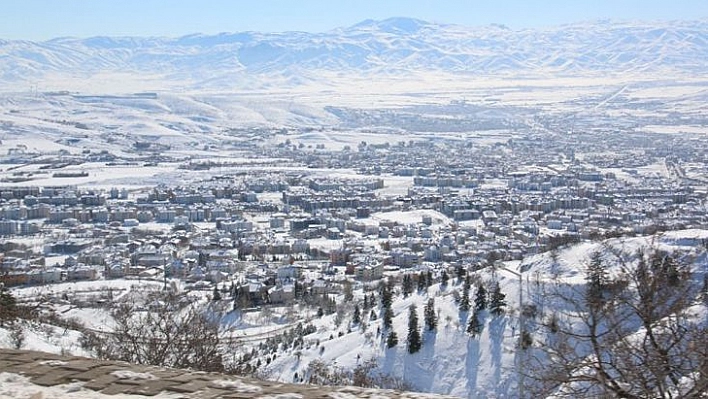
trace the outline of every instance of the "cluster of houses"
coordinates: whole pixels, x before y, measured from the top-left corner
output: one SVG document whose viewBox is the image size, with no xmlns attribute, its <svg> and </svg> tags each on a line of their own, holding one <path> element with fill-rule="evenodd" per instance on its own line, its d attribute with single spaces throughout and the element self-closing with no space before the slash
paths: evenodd
<svg viewBox="0 0 708 399">
<path fill-rule="evenodd" d="M 328 151 L 322 146 L 306 151 L 296 146 L 277 146 L 267 155 L 321 167 L 332 165 L 371 172 L 358 178 L 308 173 L 307 169 L 271 168 L 266 172 L 223 169 L 191 187 L 158 186 L 131 193 L 124 189 L 92 190 L 69 186 L 59 187 L 8 186 L 0 189 L 0 233 L 3 237 L 0 277 L 6 285 L 39 284 L 102 278 L 181 279 L 196 290 L 235 285 L 253 304 L 265 300 L 278 303 L 293 300 L 299 288 L 308 292 L 328 292 L 332 284 L 330 276 L 340 272 L 365 282 L 380 279 L 386 271 L 465 266 L 493 259 L 517 259 L 550 249 L 556 244 L 616 234 L 644 234 L 663 229 L 695 227 L 708 228 L 705 187 L 697 177 L 687 177 L 681 165 L 706 161 L 694 142 L 683 159 L 680 145 L 675 145 L 670 152 L 660 152 L 658 140 L 644 147 L 640 156 L 628 157 L 620 150 L 608 151 L 607 145 L 617 145 L 617 138 L 582 146 L 583 135 L 552 139 L 539 135 L 529 135 L 477 147 L 460 141 L 359 146 L 358 150 Z M 405 193 L 386 194 L 387 177 L 410 180 Z"/>
</svg>

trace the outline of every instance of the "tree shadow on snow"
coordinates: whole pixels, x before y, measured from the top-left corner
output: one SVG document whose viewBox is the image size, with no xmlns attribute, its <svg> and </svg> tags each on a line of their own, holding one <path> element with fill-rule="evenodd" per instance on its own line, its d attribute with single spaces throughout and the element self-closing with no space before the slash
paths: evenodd
<svg viewBox="0 0 708 399">
<path fill-rule="evenodd" d="M 426 331 L 422 333 L 423 339 L 423 345 L 418 355 L 417 353 L 418 363 L 414 366 L 422 371 L 416 378 L 414 382 L 417 388 L 427 392 L 431 391 L 437 377 L 436 366 L 439 360 L 435 358 L 435 351 L 437 336 L 437 332 L 433 331 Z M 428 370 L 424 370 L 421 365 L 425 365 L 428 366 Z"/>
<path fill-rule="evenodd" d="M 507 319 L 504 317 L 493 317 L 489 324 L 490 351 L 491 359 L 491 364 L 493 368 L 493 380 L 501 383 L 502 360 L 503 346 L 504 333 L 507 323 Z"/>
<path fill-rule="evenodd" d="M 460 329 L 461 327 L 463 331 L 466 329 L 469 311 L 459 311 L 459 323 Z"/>
<path fill-rule="evenodd" d="M 479 340 L 475 338 L 469 338 L 467 344 L 466 366 L 467 382 L 467 391 L 472 395 L 477 389 L 477 384 L 480 359 L 480 349 Z"/>
</svg>

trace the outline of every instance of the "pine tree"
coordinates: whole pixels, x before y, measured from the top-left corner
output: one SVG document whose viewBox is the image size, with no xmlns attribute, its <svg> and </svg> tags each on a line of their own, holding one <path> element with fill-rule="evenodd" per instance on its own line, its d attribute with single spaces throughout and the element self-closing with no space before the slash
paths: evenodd
<svg viewBox="0 0 708 399">
<path fill-rule="evenodd" d="M 601 306 L 603 302 L 603 291 L 608 279 L 606 271 L 602 261 L 601 253 L 599 251 L 591 253 L 591 258 L 586 270 L 586 300 L 589 306 Z M 646 266 L 643 257 L 640 257 L 640 264 L 637 269 L 643 270 Z"/>
<path fill-rule="evenodd" d="M 483 329 L 484 325 L 481 319 L 482 315 L 480 310 L 475 310 L 472 316 L 469 321 L 467 328 L 467 332 L 474 337 L 476 337 L 480 335 Z"/>
<path fill-rule="evenodd" d="M 422 272 L 421 271 L 418 275 L 417 288 L 419 292 L 425 290 L 426 286 L 427 288 L 426 278 L 426 274 Z"/>
<path fill-rule="evenodd" d="M 433 279 L 434 280 L 432 271 L 428 270 L 427 273 L 426 283 L 426 287 L 430 287 L 433 283 Z"/>
<path fill-rule="evenodd" d="M 463 291 L 462 296 L 460 300 L 459 307 L 460 312 L 465 312 L 469 311 L 470 307 L 469 297 L 470 285 L 469 279 L 465 279 L 465 282 L 463 286 Z"/>
<path fill-rule="evenodd" d="M 382 284 L 381 293 L 381 300 L 383 308 L 390 307 L 392 303 L 393 289 L 393 285 L 387 282 Z"/>
<path fill-rule="evenodd" d="M 347 302 L 351 302 L 353 299 L 353 288 L 351 283 L 349 280 L 345 280 L 343 284 L 344 301 Z"/>
<path fill-rule="evenodd" d="M 404 297 L 408 297 L 413 291 L 413 281 L 410 274 L 404 274 L 403 279 L 403 293 Z"/>
<path fill-rule="evenodd" d="M 356 305 L 355 303 L 354 310 L 352 321 L 353 324 L 359 324 L 361 321 L 361 312 L 359 307 L 357 303 Z"/>
<path fill-rule="evenodd" d="M 368 297 L 365 293 L 363 303 L 363 308 L 364 310 L 368 310 L 369 308 L 369 304 Z"/>
<path fill-rule="evenodd" d="M 397 335 L 395 331 L 391 330 L 387 338 L 387 347 L 390 348 L 394 347 L 398 344 L 398 340 Z"/>
<path fill-rule="evenodd" d="M 441 274 L 441 286 L 442 288 L 446 288 L 448 284 L 449 278 L 449 276 L 446 271 L 443 270 Z"/>
<path fill-rule="evenodd" d="M 3 326 L 6 321 L 11 321 L 15 319 L 17 315 L 16 300 L 12 293 L 3 285 L 5 284 L 0 283 L 0 326 Z"/>
<path fill-rule="evenodd" d="M 388 329 L 392 326 L 392 322 L 393 312 L 391 308 L 392 304 L 392 285 L 387 283 L 383 285 L 382 290 L 382 313 L 383 325 L 384 329 Z"/>
<path fill-rule="evenodd" d="M 483 310 L 487 308 L 487 292 L 483 285 L 482 284 L 478 284 L 477 286 L 477 290 L 475 298 L 475 311 L 479 311 Z"/>
<path fill-rule="evenodd" d="M 417 309 L 413 303 L 409 308 L 409 312 L 408 333 L 407 342 L 408 352 L 412 354 L 419 351 L 422 345 L 421 337 L 420 332 L 418 329 L 418 322 Z"/>
<path fill-rule="evenodd" d="M 328 305 L 327 310 L 327 314 L 332 314 L 336 312 L 337 310 L 337 304 L 334 296 L 327 301 Z"/>
<path fill-rule="evenodd" d="M 387 308 L 384 308 L 382 317 L 383 321 L 383 326 L 385 330 L 391 329 L 392 325 L 392 321 L 393 313 L 390 307 L 385 307 Z"/>
<path fill-rule="evenodd" d="M 429 298 L 427 303 L 424 309 L 424 320 L 426 327 L 427 331 L 432 331 L 436 330 L 437 326 L 437 317 L 435 313 L 435 303 L 434 298 Z"/>
<path fill-rule="evenodd" d="M 502 314 L 506 305 L 505 299 L 506 295 L 502 293 L 498 282 L 495 282 L 491 295 L 490 303 L 489 305 L 490 309 L 490 313 L 495 316 L 498 316 Z"/>
<path fill-rule="evenodd" d="M 218 301 L 222 299 L 222 297 L 220 292 L 218 289 L 218 285 L 215 285 L 213 291 L 213 295 L 212 297 L 213 301 Z"/>
<path fill-rule="evenodd" d="M 458 283 L 462 281 L 465 277 L 466 275 L 466 270 L 462 266 L 458 266 L 456 270 L 457 271 L 457 275 Z"/>
</svg>

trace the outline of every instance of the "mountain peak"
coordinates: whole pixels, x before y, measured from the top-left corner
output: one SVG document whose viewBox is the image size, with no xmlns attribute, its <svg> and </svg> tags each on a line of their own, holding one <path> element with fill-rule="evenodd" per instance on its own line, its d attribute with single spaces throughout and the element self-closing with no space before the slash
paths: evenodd
<svg viewBox="0 0 708 399">
<path fill-rule="evenodd" d="M 376 29 L 384 32 L 402 34 L 400 33 L 409 34 L 415 33 L 426 26 L 431 25 L 430 23 L 420 19 L 405 17 L 393 17 L 382 20 L 376 20 L 368 19 L 352 26 L 350 29 Z"/>
</svg>

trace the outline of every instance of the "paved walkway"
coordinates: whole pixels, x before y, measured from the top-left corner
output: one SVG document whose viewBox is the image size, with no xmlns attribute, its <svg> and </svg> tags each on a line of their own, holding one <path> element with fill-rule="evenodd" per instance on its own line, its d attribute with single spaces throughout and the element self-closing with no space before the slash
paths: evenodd
<svg viewBox="0 0 708 399">
<path fill-rule="evenodd" d="M 324 387 L 308 385 L 287 384 L 226 375 L 185 370 L 133 365 L 128 363 L 62 356 L 42 352 L 4 349 L 0 349 L 0 372 L 21 374 L 29 378 L 32 384 L 39 386 L 54 386 L 71 383 L 81 383 L 80 389 L 94 391 L 109 395 L 122 394 L 148 397 L 167 393 L 176 398 L 202 399 L 215 398 L 240 399 L 245 398 L 294 399 L 316 399 L 320 398 L 337 399 L 362 398 L 392 399 L 415 398 L 442 398 L 444 396 L 351 387 Z"/>
</svg>

